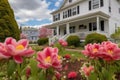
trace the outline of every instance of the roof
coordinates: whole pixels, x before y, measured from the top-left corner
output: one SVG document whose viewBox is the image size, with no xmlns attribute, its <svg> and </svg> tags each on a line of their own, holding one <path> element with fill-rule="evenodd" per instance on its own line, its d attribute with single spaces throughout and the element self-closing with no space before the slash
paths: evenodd
<svg viewBox="0 0 120 80">
<path fill-rule="evenodd" d="M 60 8 L 52 12 L 51 14 L 53 14 L 62 10 L 68 8 L 73 5 L 77 4 L 82 1 L 85 1 L 83 0 L 78 0 L 75 2 L 65 7 L 64 6 L 68 0 L 64 0 L 62 6 L 61 4 Z"/>
</svg>

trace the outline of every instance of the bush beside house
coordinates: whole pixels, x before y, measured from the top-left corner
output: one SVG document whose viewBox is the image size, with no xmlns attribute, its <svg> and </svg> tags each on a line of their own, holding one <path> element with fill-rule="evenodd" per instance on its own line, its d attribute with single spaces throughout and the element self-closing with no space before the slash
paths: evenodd
<svg viewBox="0 0 120 80">
<path fill-rule="evenodd" d="M 90 33 L 92 34 L 88 34 L 85 39 L 85 44 L 94 43 L 100 43 L 104 41 L 107 41 L 107 37 L 104 35 L 97 33 Z"/>
<path fill-rule="evenodd" d="M 48 38 L 44 37 L 39 39 L 38 38 L 38 42 L 37 40 L 38 45 L 44 45 L 48 43 Z"/>
<path fill-rule="evenodd" d="M 66 41 L 67 41 L 69 46 L 75 46 L 75 47 L 79 46 L 80 42 L 80 38 L 79 37 L 75 35 L 72 35 L 68 37 Z"/>
</svg>

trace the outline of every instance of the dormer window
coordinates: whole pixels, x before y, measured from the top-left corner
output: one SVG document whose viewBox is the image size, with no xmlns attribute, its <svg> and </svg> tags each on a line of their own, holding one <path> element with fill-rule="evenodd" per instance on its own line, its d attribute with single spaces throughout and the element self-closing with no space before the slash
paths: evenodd
<svg viewBox="0 0 120 80">
<path fill-rule="evenodd" d="M 73 2 L 71 1 L 73 0 L 69 0 L 69 3 Z"/>
</svg>

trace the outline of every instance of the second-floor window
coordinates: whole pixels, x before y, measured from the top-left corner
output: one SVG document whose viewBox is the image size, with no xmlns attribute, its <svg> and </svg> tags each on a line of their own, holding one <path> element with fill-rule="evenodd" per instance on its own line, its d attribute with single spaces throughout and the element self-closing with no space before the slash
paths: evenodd
<svg viewBox="0 0 120 80">
<path fill-rule="evenodd" d="M 76 15 L 77 9 L 76 11 L 76 7 L 72 9 L 72 15 Z"/>
<path fill-rule="evenodd" d="M 63 18 L 67 18 L 68 14 L 67 10 L 66 12 L 65 10 L 63 13 Z"/>
<path fill-rule="evenodd" d="M 80 6 L 78 4 L 78 6 L 68 9 L 64 11 L 63 12 L 63 19 L 69 17 L 79 14 L 80 14 Z"/>
<path fill-rule="evenodd" d="M 93 3 L 93 9 L 99 8 L 99 0 L 93 0 L 92 5 Z"/>
<path fill-rule="evenodd" d="M 60 20 L 60 13 L 57 14 L 53 16 L 53 21 L 57 21 Z"/>
<path fill-rule="evenodd" d="M 105 6 L 104 5 L 104 1 L 102 0 L 89 0 L 89 4 L 88 2 L 89 6 L 89 10 L 95 9 L 101 7 Z"/>
<path fill-rule="evenodd" d="M 71 9 L 68 9 L 68 17 L 72 16 L 71 15 Z"/>
</svg>

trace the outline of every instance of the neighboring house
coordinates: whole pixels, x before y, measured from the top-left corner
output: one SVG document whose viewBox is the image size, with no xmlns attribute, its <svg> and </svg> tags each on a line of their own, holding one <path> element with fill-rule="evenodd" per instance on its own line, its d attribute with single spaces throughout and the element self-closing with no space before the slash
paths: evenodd
<svg viewBox="0 0 120 80">
<path fill-rule="evenodd" d="M 25 34 L 26 35 L 28 40 L 31 42 L 36 42 L 39 38 L 39 30 L 37 28 L 25 27 L 23 28 L 21 29 L 23 30 L 21 30 L 23 34 Z"/>
<path fill-rule="evenodd" d="M 66 38 L 70 35 L 77 35 L 82 39 L 84 39 L 87 34 L 94 32 L 100 33 L 105 35 L 109 38 L 111 34 L 115 32 L 116 27 L 120 26 L 120 0 L 64 0 L 64 1 L 60 8 L 57 10 L 51 13 L 53 16 L 53 23 L 47 27 L 54 29 L 54 34 L 58 39 L 61 38 Z M 51 39 L 52 41 L 52 38 Z"/>
</svg>

